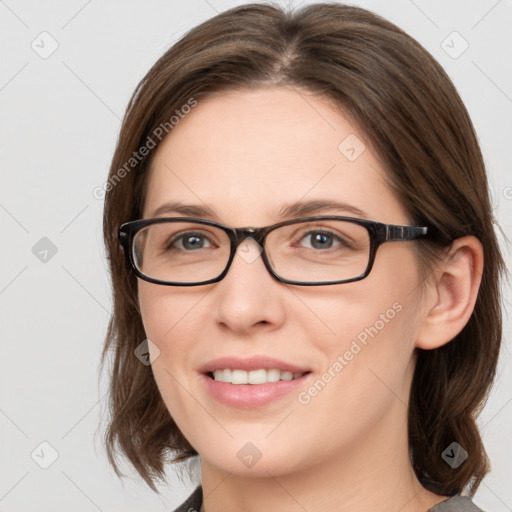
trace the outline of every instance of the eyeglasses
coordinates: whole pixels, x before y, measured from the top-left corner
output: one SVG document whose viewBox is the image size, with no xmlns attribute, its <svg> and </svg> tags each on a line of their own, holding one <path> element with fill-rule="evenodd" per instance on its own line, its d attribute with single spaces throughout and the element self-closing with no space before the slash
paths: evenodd
<svg viewBox="0 0 512 512">
<path fill-rule="evenodd" d="M 279 282 L 304 286 L 340 284 L 361 280 L 368 276 L 372 268 L 378 247 L 384 242 L 397 241 L 410 241 L 428 236 L 428 227 L 392 225 L 355 218 L 332 216 L 318 216 L 290 220 L 259 228 L 233 228 L 211 221 L 187 217 L 143 219 L 125 223 L 119 228 L 118 239 L 124 250 L 128 263 L 138 277 L 151 283 L 174 286 L 194 286 L 218 282 L 225 277 L 235 256 L 238 247 L 244 240 L 251 238 L 258 244 L 264 264 L 271 275 Z"/>
</svg>

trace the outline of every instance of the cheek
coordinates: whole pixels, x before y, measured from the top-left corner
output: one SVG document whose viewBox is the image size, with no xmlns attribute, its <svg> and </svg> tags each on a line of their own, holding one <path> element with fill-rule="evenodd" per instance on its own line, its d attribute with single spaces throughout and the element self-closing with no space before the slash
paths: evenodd
<svg viewBox="0 0 512 512">
<path fill-rule="evenodd" d="M 394 252 L 394 258 L 390 258 L 382 251 L 381 263 L 378 258 L 371 274 L 364 280 L 335 287 L 322 293 L 302 296 L 302 300 L 321 319 L 315 332 L 311 332 L 312 317 L 302 316 L 300 331 L 309 332 L 317 353 L 323 362 L 322 381 L 318 386 L 323 397 L 320 401 L 326 406 L 344 408 L 349 401 L 355 408 L 362 399 L 367 403 L 376 403 L 384 398 L 393 396 L 391 389 L 402 395 L 408 391 L 408 376 L 418 322 L 418 308 L 421 297 L 418 275 L 418 269 L 410 251 L 402 251 L 397 247 Z M 306 391 L 305 401 L 314 397 L 316 390 Z M 339 396 L 343 396 L 344 405 L 338 400 Z M 323 383 L 330 391 L 324 392 Z"/>
<path fill-rule="evenodd" d="M 331 355 L 335 352 L 349 350 L 353 340 L 363 347 L 376 346 L 375 351 L 386 345 L 387 352 L 393 346 L 397 349 L 413 342 L 418 310 L 420 289 L 418 271 L 414 260 L 409 251 L 394 250 L 393 259 L 385 252 L 385 247 L 380 248 L 382 259 L 377 258 L 372 271 L 368 277 L 361 281 L 326 288 L 319 293 L 316 289 L 300 291 L 302 303 L 307 306 L 311 314 L 307 315 L 295 315 L 295 319 L 301 323 L 300 329 L 305 332 L 311 331 L 311 325 L 318 325 L 314 339 L 322 341 L 323 351 Z"/>
<path fill-rule="evenodd" d="M 177 292 L 163 286 L 156 286 L 149 283 L 139 283 L 139 301 L 142 320 L 147 338 L 156 346 L 155 351 L 158 357 L 153 357 L 152 369 L 159 388 L 165 401 L 169 404 L 168 396 L 175 395 L 180 383 L 189 378 L 192 366 L 191 359 L 191 353 L 194 347 L 193 340 L 201 337 L 198 326 L 205 325 L 199 317 L 201 308 L 199 307 L 201 295 L 184 292 Z"/>
<path fill-rule="evenodd" d="M 324 334 L 315 338 L 314 345 L 324 364 L 316 380 L 300 391 L 297 397 L 296 413 L 288 424 L 291 432 L 295 431 L 300 436 L 305 424 L 324 433 L 323 438 L 332 440 L 326 444 L 322 439 L 307 440 L 315 445 L 314 450 L 318 455 L 329 456 L 330 450 L 364 441 L 374 426 L 380 424 L 390 411 L 399 414 L 407 407 L 410 385 L 413 330 L 411 326 L 413 311 L 397 292 L 395 297 L 383 300 L 374 296 L 364 302 L 332 301 L 323 310 L 326 319 L 335 334 Z"/>
<path fill-rule="evenodd" d="M 191 406 L 190 397 L 184 390 L 190 389 L 193 384 L 190 380 L 192 374 L 191 351 L 193 339 L 200 337 L 197 326 L 204 325 L 199 318 L 199 306 L 202 293 L 193 295 L 187 291 L 181 291 L 177 292 L 163 286 L 157 286 L 144 282 L 139 282 L 139 302 L 142 319 L 146 335 L 157 348 L 153 348 L 157 357 L 152 356 L 152 369 L 158 389 L 169 412 L 182 432 L 190 433 L 193 429 L 187 420 Z"/>
<path fill-rule="evenodd" d="M 142 320 L 147 337 L 157 344 L 162 351 L 168 350 L 170 345 L 179 345 L 184 342 L 183 338 L 188 326 L 189 328 L 199 323 L 200 308 L 199 304 L 203 294 L 187 290 L 177 292 L 169 287 L 156 285 L 140 281 L 139 286 L 139 301 Z"/>
<path fill-rule="evenodd" d="M 313 332 L 305 324 L 301 330 L 309 333 L 312 344 L 324 366 L 319 371 L 328 373 L 332 376 L 325 375 L 327 381 L 343 381 L 345 391 L 351 390 L 350 396 L 357 398 L 367 386 L 368 382 L 378 378 L 372 372 L 383 375 L 389 382 L 401 377 L 413 350 L 415 325 L 415 310 L 410 301 L 399 293 L 393 293 L 385 298 L 374 296 L 362 301 L 349 300 L 354 295 L 347 295 L 347 300 L 338 299 L 325 302 L 323 306 L 311 304 L 311 308 L 322 312 L 323 325 Z"/>
</svg>

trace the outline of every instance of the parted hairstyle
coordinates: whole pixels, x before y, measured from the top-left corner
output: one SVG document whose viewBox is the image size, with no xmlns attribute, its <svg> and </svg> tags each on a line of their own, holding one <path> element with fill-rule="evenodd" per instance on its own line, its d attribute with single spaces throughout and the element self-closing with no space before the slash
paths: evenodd
<svg viewBox="0 0 512 512">
<path fill-rule="evenodd" d="M 133 352 L 146 337 L 139 308 L 136 278 L 129 268 L 116 236 L 121 223 L 141 218 L 151 158 L 166 134 L 203 98 L 212 93 L 283 86 L 326 99 L 357 126 L 384 166 L 388 181 L 406 209 L 412 224 L 428 226 L 436 233 L 435 238 L 416 241 L 414 246 L 424 277 L 457 238 L 473 234 L 483 245 L 485 263 L 480 288 L 473 314 L 461 332 L 447 344 L 432 350 L 416 349 L 417 358 L 408 408 L 408 435 L 411 464 L 422 486 L 435 493 L 448 496 L 464 491 L 472 496 L 491 467 L 475 420 L 488 398 L 496 372 L 502 333 L 500 278 L 505 269 L 496 236 L 484 162 L 470 117 L 451 80 L 432 56 L 416 41 L 393 24 L 366 9 L 335 3 L 316 3 L 297 10 L 285 10 L 273 4 L 248 4 L 225 11 L 192 29 L 164 53 L 138 85 L 129 101 L 106 183 L 103 228 L 113 293 L 113 307 L 102 357 L 103 368 L 108 359 L 110 384 L 108 428 L 105 441 L 108 457 L 117 474 L 121 475 L 119 455 L 124 455 L 150 487 L 157 492 L 156 481 L 165 481 L 166 464 L 186 461 L 197 454 L 173 420 L 160 395 L 150 366 L 142 364 Z M 454 469 L 443 460 L 442 453 L 455 440 L 469 454 L 464 463 Z"/>
</svg>

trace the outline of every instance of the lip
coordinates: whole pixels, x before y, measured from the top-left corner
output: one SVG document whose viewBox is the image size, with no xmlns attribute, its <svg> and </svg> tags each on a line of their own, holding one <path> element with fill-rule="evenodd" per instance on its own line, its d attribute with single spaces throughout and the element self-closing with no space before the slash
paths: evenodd
<svg viewBox="0 0 512 512">
<path fill-rule="evenodd" d="M 207 391 L 210 395 L 222 404 L 240 409 L 252 409 L 264 406 L 281 397 L 290 394 L 295 390 L 295 395 L 300 387 L 305 386 L 313 375 L 312 373 L 308 373 L 299 378 L 288 381 L 281 381 L 256 385 L 250 384 L 243 384 L 237 385 L 213 380 L 208 374 L 201 374 L 201 380 Z"/>
<path fill-rule="evenodd" d="M 274 358 L 260 355 L 256 355 L 249 358 L 229 357 L 218 358 L 211 361 L 199 368 L 199 372 L 205 374 L 220 369 L 240 369 L 248 371 L 260 369 L 278 369 L 284 371 L 290 371 L 294 373 L 302 372 L 301 373 L 312 371 L 310 368 L 302 367 Z"/>
<path fill-rule="evenodd" d="M 213 360 L 204 365 L 200 368 L 201 380 L 208 394 L 222 404 L 240 409 L 252 409 L 264 406 L 279 398 L 289 394 L 305 385 L 312 378 L 313 374 L 309 368 L 302 367 L 273 358 L 262 356 L 255 356 L 243 359 L 236 357 L 226 357 Z M 234 384 L 216 381 L 208 375 L 215 370 L 228 368 L 233 369 L 240 369 L 248 371 L 260 369 L 271 369 L 275 368 L 285 371 L 306 373 L 299 378 L 287 381 L 282 380 L 275 382 L 255 385 L 251 384 Z"/>
</svg>

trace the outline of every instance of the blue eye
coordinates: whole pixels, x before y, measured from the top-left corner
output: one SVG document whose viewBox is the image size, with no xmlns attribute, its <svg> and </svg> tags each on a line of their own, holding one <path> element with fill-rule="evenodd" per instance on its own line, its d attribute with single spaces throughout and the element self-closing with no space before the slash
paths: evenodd
<svg viewBox="0 0 512 512">
<path fill-rule="evenodd" d="M 337 236 L 332 233 L 325 231 L 311 231 L 301 238 L 301 242 L 304 241 L 309 241 L 309 245 L 306 245 L 307 248 L 316 249 L 329 249 L 333 247 L 333 246 L 337 247 L 342 246 L 348 246 L 344 241 Z"/>
<path fill-rule="evenodd" d="M 204 248 L 212 246 L 209 241 L 207 237 L 200 233 L 192 232 L 187 232 L 179 235 L 173 238 L 168 245 L 168 249 L 173 249 L 189 251 L 193 251 Z"/>
</svg>

